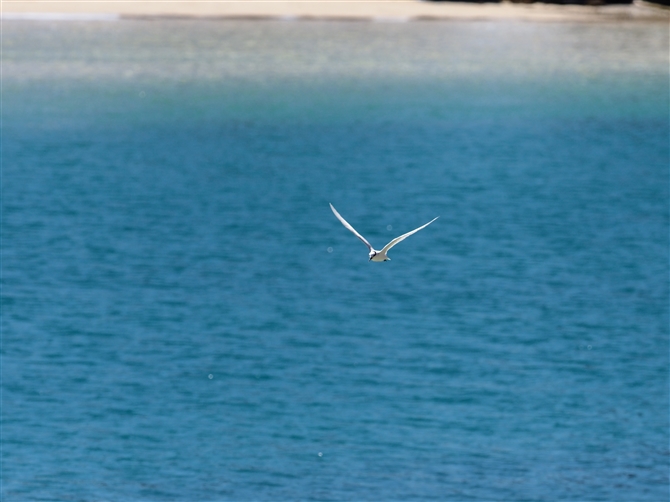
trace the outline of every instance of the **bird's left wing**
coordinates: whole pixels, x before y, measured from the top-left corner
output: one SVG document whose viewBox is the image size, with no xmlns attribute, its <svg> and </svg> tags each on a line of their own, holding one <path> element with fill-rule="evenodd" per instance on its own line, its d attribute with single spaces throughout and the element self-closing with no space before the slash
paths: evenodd
<svg viewBox="0 0 670 502">
<path fill-rule="evenodd" d="M 362 241 L 372 252 L 373 248 L 369 242 L 350 225 L 337 211 L 331 203 L 330 205 L 331 210 L 334 214 L 342 224 Z"/>
<path fill-rule="evenodd" d="M 424 228 L 439 218 L 437 217 L 429 222 L 413 230 L 400 236 L 395 238 L 386 245 L 384 247 L 381 251 L 382 253 L 386 253 L 394 246 L 408 237 Z"/>
</svg>

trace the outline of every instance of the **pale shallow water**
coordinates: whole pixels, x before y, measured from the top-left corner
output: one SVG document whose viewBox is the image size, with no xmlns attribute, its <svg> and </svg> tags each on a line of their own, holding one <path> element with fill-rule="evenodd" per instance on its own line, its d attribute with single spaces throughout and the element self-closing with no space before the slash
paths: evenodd
<svg viewBox="0 0 670 502">
<path fill-rule="evenodd" d="M 6 501 L 49 500 L 233 501 L 252 500 L 585 500 L 660 501 L 668 498 L 668 32 L 664 24 L 583 24 L 455 22 L 380 23 L 168 21 L 60 22 L 3 21 L 2 252 L 2 498 Z M 391 263 L 368 263 L 366 249 L 330 214 L 329 201 L 376 246 L 439 215 L 437 222 L 393 249 Z"/>
</svg>

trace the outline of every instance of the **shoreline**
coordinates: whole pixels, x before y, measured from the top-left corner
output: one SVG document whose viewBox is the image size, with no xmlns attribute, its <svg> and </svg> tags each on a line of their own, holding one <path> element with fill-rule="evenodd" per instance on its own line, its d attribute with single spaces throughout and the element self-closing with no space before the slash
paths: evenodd
<svg viewBox="0 0 670 502">
<path fill-rule="evenodd" d="M 600 6 L 564 5 L 537 3 L 530 4 L 500 3 L 430 2 L 415 0 L 361 1 L 262 1 L 244 0 L 222 1 L 146 1 L 131 2 L 109 0 L 97 1 L 2 0 L 2 20 L 78 20 L 82 21 L 126 19 L 194 19 L 219 20 L 294 20 L 394 22 L 439 20 L 491 21 L 499 20 L 561 22 L 644 21 L 668 22 L 670 15 L 669 9 L 640 1 L 627 5 L 616 4 Z"/>
</svg>

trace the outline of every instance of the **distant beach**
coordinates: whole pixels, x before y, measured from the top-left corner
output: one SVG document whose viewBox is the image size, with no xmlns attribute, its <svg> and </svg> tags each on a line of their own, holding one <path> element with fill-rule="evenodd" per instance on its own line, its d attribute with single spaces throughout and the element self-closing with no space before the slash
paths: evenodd
<svg viewBox="0 0 670 502">
<path fill-rule="evenodd" d="M 194 17 L 248 19 L 287 19 L 362 20 L 397 22 L 413 20 L 477 20 L 578 21 L 590 22 L 623 20 L 666 21 L 670 18 L 670 10 L 641 2 L 625 5 L 586 6 L 580 5 L 494 3 L 434 2 L 400 0 L 374 1 L 257 1 L 246 0 L 213 2 L 199 1 L 164 2 L 156 1 L 120 2 L 116 1 L 74 2 L 52 2 L 36 0 L 7 0 L 2 2 L 2 14 L 4 19 L 97 19 L 151 17 L 190 18 Z"/>
</svg>

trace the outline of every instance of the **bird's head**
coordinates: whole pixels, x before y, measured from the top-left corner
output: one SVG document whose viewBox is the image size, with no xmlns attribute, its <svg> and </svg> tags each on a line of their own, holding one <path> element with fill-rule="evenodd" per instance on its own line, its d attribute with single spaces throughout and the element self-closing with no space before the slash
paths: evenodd
<svg viewBox="0 0 670 502">
<path fill-rule="evenodd" d="M 372 260 L 375 255 L 376 257 L 377 252 L 373 250 L 371 252 L 370 250 L 369 257 L 369 261 L 371 261 Z"/>
</svg>

